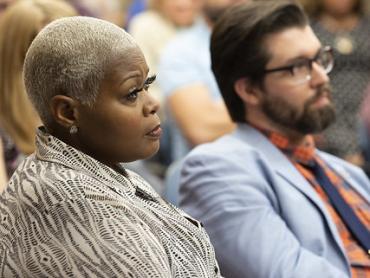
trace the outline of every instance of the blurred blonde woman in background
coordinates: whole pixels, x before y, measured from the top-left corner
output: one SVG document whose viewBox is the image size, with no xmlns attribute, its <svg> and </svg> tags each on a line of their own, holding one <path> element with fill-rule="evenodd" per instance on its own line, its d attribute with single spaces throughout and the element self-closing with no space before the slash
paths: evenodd
<svg viewBox="0 0 370 278">
<path fill-rule="evenodd" d="M 25 56 L 30 44 L 39 31 L 48 23 L 58 18 L 68 16 L 72 16 L 76 15 L 74 8 L 62 0 L 19 0 L 10 5 L 1 16 L 0 21 L 0 130 L 1 137 L 7 137 L 7 141 L 11 141 L 14 146 L 12 147 L 8 145 L 4 150 L 8 173 L 9 176 L 16 166 L 14 161 L 20 161 L 14 153 L 16 148 L 23 155 L 27 155 L 33 152 L 35 148 L 35 131 L 40 122 L 38 117 L 26 95 L 22 77 L 22 69 Z"/>
</svg>

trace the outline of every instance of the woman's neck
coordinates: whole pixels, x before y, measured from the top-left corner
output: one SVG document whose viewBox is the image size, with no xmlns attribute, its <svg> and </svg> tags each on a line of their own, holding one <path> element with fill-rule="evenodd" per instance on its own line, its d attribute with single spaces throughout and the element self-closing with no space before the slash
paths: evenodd
<svg viewBox="0 0 370 278">
<path fill-rule="evenodd" d="M 346 31 L 350 31 L 354 29 L 357 25 L 359 21 L 359 15 L 354 13 L 346 14 L 347 15 L 338 16 L 327 13 L 323 13 L 319 18 L 320 21 L 322 25 L 330 31 L 335 32 Z"/>
</svg>

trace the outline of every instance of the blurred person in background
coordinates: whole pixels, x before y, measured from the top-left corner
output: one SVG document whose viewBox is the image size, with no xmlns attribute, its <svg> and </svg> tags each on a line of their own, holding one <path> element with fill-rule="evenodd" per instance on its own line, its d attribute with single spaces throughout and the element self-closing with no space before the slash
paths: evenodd
<svg viewBox="0 0 370 278">
<path fill-rule="evenodd" d="M 221 97 L 220 93 L 213 75 L 210 68 L 210 57 L 209 48 L 211 31 L 214 23 L 227 7 L 243 0 L 205 0 L 202 9 L 202 18 L 194 27 L 176 36 L 167 46 L 163 51 L 160 61 L 158 76 L 159 86 L 165 97 L 166 105 L 168 108 L 168 117 L 171 122 L 171 129 L 170 127 L 172 150 L 171 148 L 172 162 L 180 159 L 193 147 L 199 144 L 211 141 L 226 133 L 234 128 Z"/>
<path fill-rule="evenodd" d="M 60 17 L 77 15 L 75 9 L 67 3 L 61 0 L 19 0 L 10 5 L 0 18 L 0 128 L 0 135 L 6 142 L 5 153 L 9 178 L 16 164 L 21 160 L 16 156 L 27 155 L 35 151 L 35 144 L 34 140 L 36 128 L 40 124 L 40 120 L 36 112 L 32 106 L 26 94 L 22 77 L 22 71 L 25 55 L 29 46 L 34 38 L 44 25 Z"/>
<path fill-rule="evenodd" d="M 157 71 L 159 60 L 164 47 L 177 32 L 193 25 L 196 20 L 200 15 L 201 4 L 203 0 L 149 0 L 149 9 L 135 16 L 130 23 L 129 28 L 129 33 L 136 39 L 142 50 L 148 63 L 151 73 L 155 74 Z M 152 89 L 152 93 L 162 104 L 163 100 L 163 97 L 159 90 L 158 86 L 153 84 Z"/>
<path fill-rule="evenodd" d="M 359 117 L 360 107 L 364 97 L 366 87 L 370 80 L 370 18 L 365 12 L 365 0 L 301 0 L 306 10 L 311 18 L 311 25 L 314 31 L 323 44 L 329 45 L 333 47 L 335 60 L 335 65 L 333 70 L 330 75 L 332 81 L 333 91 L 333 100 L 337 110 L 337 118 L 336 122 L 318 137 L 318 147 L 357 165 L 363 167 L 364 161 L 360 144 L 360 133 L 359 131 L 360 121 Z"/>
<path fill-rule="evenodd" d="M 5 10 L 14 0 L 0 0 L 0 18 L 1 16 Z"/>
<path fill-rule="evenodd" d="M 112 22 L 122 28 L 126 26 L 128 9 L 133 0 L 68 0 L 78 11 L 82 15 L 87 16 L 91 16 L 95 17 Z"/>
<path fill-rule="evenodd" d="M 17 167 L 24 158 L 26 154 L 23 154 L 19 151 L 10 137 L 6 134 L 4 130 L 0 128 L 0 139 L 2 142 L 2 149 L 0 155 L 4 159 L 6 173 L 6 177 L 9 179 Z"/>
<path fill-rule="evenodd" d="M 132 18 L 136 16 L 138 14 L 146 10 L 148 5 L 148 3 L 146 3 L 150 0 L 132 0 L 130 5 L 128 9 L 127 16 L 127 24 L 129 25 Z"/>
<path fill-rule="evenodd" d="M 210 54 L 209 49 L 211 31 L 215 22 L 225 10 L 229 6 L 242 2 L 244 0 L 204 0 L 202 8 L 202 16 L 195 26 L 179 34 L 166 46 L 161 56 L 158 74 L 158 83 L 164 96 L 167 110 L 168 130 L 170 134 L 170 166 L 166 173 L 165 184 L 165 197 L 174 204 L 178 204 L 178 189 L 179 171 L 181 160 L 194 146 L 211 141 L 232 130 L 234 126 L 228 113 L 211 70 Z"/>
</svg>

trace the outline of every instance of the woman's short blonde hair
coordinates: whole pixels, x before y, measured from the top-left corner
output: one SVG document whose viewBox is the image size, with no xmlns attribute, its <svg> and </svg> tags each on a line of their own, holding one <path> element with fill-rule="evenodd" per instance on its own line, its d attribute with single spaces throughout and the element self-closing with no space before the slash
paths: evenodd
<svg viewBox="0 0 370 278">
<path fill-rule="evenodd" d="M 62 0 L 19 0 L 7 8 L 0 18 L 0 122 L 0 126 L 7 132 L 21 152 L 28 154 L 34 152 L 34 145 L 35 129 L 39 123 L 39 119 L 27 97 L 24 86 L 22 76 L 22 72 L 25 55 L 32 41 L 43 26 L 57 18 L 76 15 L 74 8 Z"/>
<path fill-rule="evenodd" d="M 27 53 L 24 65 L 24 77 L 26 90 L 41 119 L 47 127 L 54 121 L 49 109 L 51 99 L 56 95 L 66 95 L 78 100 L 83 104 L 92 105 L 99 93 L 102 82 L 111 66 L 117 59 L 130 55 L 130 50 L 138 47 L 133 38 L 121 28 L 116 25 L 106 21 L 94 18 L 78 16 L 56 20 L 44 28 L 33 41 Z"/>
</svg>

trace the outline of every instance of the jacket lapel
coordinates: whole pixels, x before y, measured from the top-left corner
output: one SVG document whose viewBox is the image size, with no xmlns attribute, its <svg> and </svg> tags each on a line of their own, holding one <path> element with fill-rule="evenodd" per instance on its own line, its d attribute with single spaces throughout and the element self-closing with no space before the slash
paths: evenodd
<svg viewBox="0 0 370 278">
<path fill-rule="evenodd" d="M 344 248 L 335 224 L 332 220 L 330 215 L 325 206 L 325 205 L 311 185 L 299 172 L 281 151 L 277 148 L 263 135 L 255 129 L 247 125 L 244 124 L 239 126 L 235 134 L 235 136 L 250 145 L 256 148 L 259 152 L 263 154 L 267 162 L 276 173 L 284 179 L 285 179 L 288 184 L 297 189 L 315 204 L 316 207 L 321 211 L 335 240 L 342 251 L 345 254 Z"/>
</svg>

